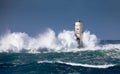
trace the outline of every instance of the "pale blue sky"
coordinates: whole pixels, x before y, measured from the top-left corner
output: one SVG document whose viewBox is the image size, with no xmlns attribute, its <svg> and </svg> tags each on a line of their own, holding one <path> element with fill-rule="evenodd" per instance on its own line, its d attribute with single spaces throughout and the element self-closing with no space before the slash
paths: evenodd
<svg viewBox="0 0 120 74">
<path fill-rule="evenodd" d="M 70 30 L 74 30 L 74 23 L 78 18 L 82 20 L 84 25 L 84 30 L 89 30 L 93 33 L 97 35 L 100 39 L 104 39 L 108 40 L 109 39 L 120 40 L 120 0 L 0 0 L 0 33 L 4 33 L 6 29 L 10 28 L 12 32 L 25 32 L 32 36 L 34 36 L 48 28 L 50 28 L 54 30 L 57 33 L 63 30 L 63 29 Z"/>
</svg>

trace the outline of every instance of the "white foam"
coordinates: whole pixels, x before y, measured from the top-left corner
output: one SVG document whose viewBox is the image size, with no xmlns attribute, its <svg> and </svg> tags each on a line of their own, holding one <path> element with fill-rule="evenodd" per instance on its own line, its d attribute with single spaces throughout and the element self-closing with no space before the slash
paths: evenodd
<svg viewBox="0 0 120 74">
<path fill-rule="evenodd" d="M 44 60 L 46 61 L 39 61 L 36 63 L 56 63 L 54 61 L 50 61 Z"/>
<path fill-rule="evenodd" d="M 88 48 L 92 48 L 96 46 L 97 45 L 99 41 L 96 36 L 96 35 L 90 33 L 90 31 L 86 31 L 84 32 L 83 33 L 83 42 L 84 46 Z"/>
<path fill-rule="evenodd" d="M 106 65 L 107 64 L 103 65 L 92 65 L 86 64 L 76 63 L 68 62 L 56 61 L 38 61 L 38 63 L 59 63 L 68 65 L 75 66 L 90 67 L 91 68 L 108 68 L 116 65 L 112 64 Z"/>
<path fill-rule="evenodd" d="M 37 53 L 38 51 L 39 50 L 43 48 L 47 48 L 47 51 L 50 52 L 70 52 L 83 51 L 90 50 L 107 49 L 118 48 L 118 49 L 120 48 L 120 44 L 115 44 L 100 46 L 98 44 L 99 40 L 97 39 L 96 35 L 92 34 L 88 31 L 85 31 L 83 34 L 83 42 L 85 47 L 83 48 L 78 49 L 77 46 L 77 44 L 76 39 L 74 35 L 74 31 L 68 31 L 64 30 L 57 35 L 59 36 L 56 36 L 54 31 L 50 29 L 48 29 L 48 30 L 41 34 L 38 34 L 38 36 L 32 37 L 30 37 L 27 33 L 17 32 L 9 32 L 4 35 L 0 37 L 0 52 L 7 52 L 11 51 L 15 52 L 19 52 L 23 49 L 24 49 L 31 53 Z"/>
</svg>

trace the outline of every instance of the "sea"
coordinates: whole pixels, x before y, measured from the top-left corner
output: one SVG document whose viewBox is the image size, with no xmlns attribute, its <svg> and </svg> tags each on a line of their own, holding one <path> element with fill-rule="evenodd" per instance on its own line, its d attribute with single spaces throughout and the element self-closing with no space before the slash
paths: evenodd
<svg viewBox="0 0 120 74">
<path fill-rule="evenodd" d="M 74 31 L 64 30 L 56 35 L 56 34 L 52 29 L 48 29 L 43 33 L 41 33 L 34 37 L 29 36 L 27 33 L 23 32 L 9 32 L 4 34 L 0 36 L 0 74 L 120 74 L 120 40 L 102 40 L 99 38 L 97 38 L 97 36 L 89 31 L 84 31 L 83 34 L 83 39 L 82 37 L 84 47 L 78 48 L 77 45 L 76 39 L 74 35 Z"/>
</svg>

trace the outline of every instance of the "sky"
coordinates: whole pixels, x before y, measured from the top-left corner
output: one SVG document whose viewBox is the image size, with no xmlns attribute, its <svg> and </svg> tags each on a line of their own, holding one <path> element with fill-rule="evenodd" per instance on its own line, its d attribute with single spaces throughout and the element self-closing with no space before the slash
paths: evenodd
<svg viewBox="0 0 120 74">
<path fill-rule="evenodd" d="M 99 39 L 106 40 L 120 40 L 120 0 L 0 0 L 0 33 L 1 35 L 9 29 L 10 30 L 13 32 L 25 32 L 31 36 L 35 36 L 40 33 L 44 32 L 47 28 L 49 28 L 53 29 L 56 33 L 57 34 L 65 29 L 66 30 L 74 30 L 74 23 L 79 19 L 82 21 L 84 29 L 84 31 L 87 30 L 91 31 L 91 33 L 95 34 Z"/>
</svg>

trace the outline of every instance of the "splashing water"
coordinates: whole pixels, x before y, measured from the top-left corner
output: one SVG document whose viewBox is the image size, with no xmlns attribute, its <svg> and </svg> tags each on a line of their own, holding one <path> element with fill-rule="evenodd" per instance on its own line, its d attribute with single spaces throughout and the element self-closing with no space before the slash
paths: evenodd
<svg viewBox="0 0 120 74">
<path fill-rule="evenodd" d="M 57 35 L 59 36 L 56 36 L 54 31 L 50 29 L 47 30 L 47 31 L 42 34 L 37 35 L 39 36 L 34 37 L 30 37 L 28 34 L 19 32 L 14 32 L 12 33 L 10 32 L 2 36 L 1 35 L 0 42 L 0 52 L 8 52 L 10 51 L 19 52 L 24 49 L 30 52 L 36 52 L 41 49 L 43 48 L 47 48 L 47 51 L 72 51 L 86 49 L 86 48 L 91 49 L 97 47 L 98 49 L 105 48 L 114 47 L 118 47 L 119 49 L 120 45 L 114 46 L 115 45 L 110 46 L 109 44 L 109 47 L 105 46 L 102 47 L 98 46 L 99 39 L 98 41 L 97 37 L 93 34 L 89 34 L 91 33 L 89 31 L 85 31 L 83 34 L 83 40 L 84 48 L 79 49 L 77 48 L 77 44 L 76 39 L 74 35 L 74 31 L 69 31 L 63 30 L 63 32 L 61 32 Z"/>
<path fill-rule="evenodd" d="M 97 38 L 94 34 L 90 34 L 90 31 L 85 31 L 83 34 L 83 43 L 85 47 L 91 47 L 89 48 L 94 47 L 99 43 L 97 42 L 99 42 Z"/>
</svg>

